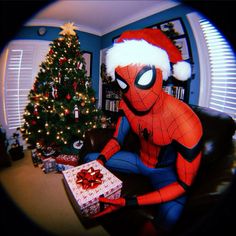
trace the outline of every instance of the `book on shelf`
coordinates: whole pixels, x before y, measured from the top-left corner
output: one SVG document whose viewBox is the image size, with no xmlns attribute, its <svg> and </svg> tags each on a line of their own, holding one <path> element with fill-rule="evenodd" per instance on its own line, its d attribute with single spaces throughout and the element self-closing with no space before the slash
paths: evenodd
<svg viewBox="0 0 236 236">
<path fill-rule="evenodd" d="M 183 100 L 184 100 L 185 90 L 184 88 L 180 86 L 168 85 L 167 86 L 163 86 L 163 90 L 168 94 L 178 99 Z"/>
<path fill-rule="evenodd" d="M 119 100 L 114 100 L 106 99 L 105 102 L 105 110 L 114 112 L 118 112 L 119 108 Z"/>
</svg>

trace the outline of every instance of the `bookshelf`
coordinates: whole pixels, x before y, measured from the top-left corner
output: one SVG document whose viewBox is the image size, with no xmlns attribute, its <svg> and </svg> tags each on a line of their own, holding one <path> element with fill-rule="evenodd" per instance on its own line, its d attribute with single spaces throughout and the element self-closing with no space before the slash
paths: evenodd
<svg viewBox="0 0 236 236">
<path fill-rule="evenodd" d="M 111 119 L 111 123 L 115 122 L 117 119 L 118 114 L 119 102 L 121 98 L 122 94 L 116 82 L 111 82 L 107 83 L 103 83 L 102 88 L 102 109 L 105 115 Z"/>
</svg>

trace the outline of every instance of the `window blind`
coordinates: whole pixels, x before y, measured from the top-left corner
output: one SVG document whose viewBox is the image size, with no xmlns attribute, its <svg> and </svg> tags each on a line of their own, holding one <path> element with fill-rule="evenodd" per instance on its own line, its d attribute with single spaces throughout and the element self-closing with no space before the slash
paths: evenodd
<svg viewBox="0 0 236 236">
<path fill-rule="evenodd" d="M 6 75 L 5 88 L 5 103 L 7 119 L 9 129 L 15 129 L 21 126 L 22 119 L 25 104 L 27 100 L 28 85 L 32 83 L 32 75 L 33 49 L 32 47 L 28 47 L 24 49 L 17 49 L 13 47 L 9 52 Z"/>
<path fill-rule="evenodd" d="M 9 135 L 15 131 L 19 127 L 23 124 L 23 115 L 25 108 L 28 103 L 28 96 L 29 92 L 33 85 L 34 81 L 39 69 L 39 66 L 44 59 L 48 51 L 49 47 L 49 42 L 31 41 L 18 40 L 16 41 L 12 41 L 8 46 L 8 54 L 6 66 L 5 82 L 4 95 L 3 93 L 5 104 L 4 108 L 6 116 L 5 119 L 7 122 L 7 130 Z"/>
<path fill-rule="evenodd" d="M 209 92 L 209 107 L 216 110 L 222 111 L 231 115 L 234 120 L 236 120 L 236 60 L 235 55 L 233 50 L 222 34 L 218 31 L 214 25 L 210 23 L 207 19 L 200 19 L 199 22 L 205 38 L 210 62 L 210 74 L 209 83 L 210 87 Z"/>
</svg>

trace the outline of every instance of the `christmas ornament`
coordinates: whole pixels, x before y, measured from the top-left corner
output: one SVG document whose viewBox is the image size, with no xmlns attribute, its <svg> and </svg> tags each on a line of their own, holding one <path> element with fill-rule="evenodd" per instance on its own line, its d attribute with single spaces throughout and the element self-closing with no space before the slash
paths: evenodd
<svg viewBox="0 0 236 236">
<path fill-rule="evenodd" d="M 64 64 L 67 60 L 67 58 L 66 57 L 63 57 L 59 58 L 59 63 L 60 65 Z"/>
<path fill-rule="evenodd" d="M 77 86 L 78 83 L 75 81 L 73 83 L 74 92 L 76 92 Z"/>
<path fill-rule="evenodd" d="M 55 155 L 56 150 L 49 146 L 50 147 L 43 147 L 42 154 L 47 157 L 52 156 L 54 153 Z"/>
<path fill-rule="evenodd" d="M 34 99 L 36 102 L 39 101 L 39 96 L 37 95 L 33 97 L 35 98 Z"/>
<path fill-rule="evenodd" d="M 30 125 L 36 125 L 36 121 L 34 120 L 33 119 L 30 123 L 32 124 Z"/>
<path fill-rule="evenodd" d="M 83 64 L 82 62 L 78 62 L 77 65 L 77 69 L 82 70 Z"/>
<path fill-rule="evenodd" d="M 53 49 L 50 49 L 49 53 L 51 56 L 54 52 Z"/>
<path fill-rule="evenodd" d="M 38 114 L 38 110 L 37 105 L 34 106 L 34 110 L 33 114 L 36 116 L 38 116 L 39 112 Z"/>
<path fill-rule="evenodd" d="M 69 93 L 66 95 L 66 99 L 69 100 L 71 99 L 71 95 Z"/>
<path fill-rule="evenodd" d="M 69 109 L 65 109 L 64 111 L 65 115 L 71 114 L 70 113 Z"/>
<path fill-rule="evenodd" d="M 61 81 L 62 75 L 59 71 L 58 76 L 58 83 L 62 84 L 61 83 Z"/>
<path fill-rule="evenodd" d="M 59 34 L 62 35 L 71 35 L 75 36 L 76 34 L 77 33 L 73 30 L 78 30 L 78 29 L 76 26 L 75 27 L 73 22 L 69 23 L 71 22 L 67 23 L 64 24 L 64 25 L 60 27 L 62 30 Z"/>
<path fill-rule="evenodd" d="M 93 103 L 96 101 L 95 97 L 93 97 L 89 100 Z"/>
<path fill-rule="evenodd" d="M 73 143 L 73 147 L 76 149 L 81 149 L 83 145 L 83 141 L 81 140 L 79 140 Z"/>
<path fill-rule="evenodd" d="M 75 105 L 74 108 L 74 112 L 75 122 L 78 122 L 79 118 L 79 110 L 77 105 Z"/>
<path fill-rule="evenodd" d="M 74 97 L 73 95 L 73 100 L 75 101 L 79 101 L 79 98 L 75 95 Z"/>
<path fill-rule="evenodd" d="M 76 184 L 81 185 L 83 189 L 87 190 L 96 188 L 96 187 L 102 183 L 102 179 L 103 175 L 99 169 L 96 169 L 96 170 L 92 167 L 88 168 L 90 169 L 83 169 L 77 173 L 76 178 L 77 176 L 76 183 Z"/>
<path fill-rule="evenodd" d="M 86 80 L 85 85 L 87 91 L 90 86 L 90 84 L 88 80 L 87 82 Z"/>
<path fill-rule="evenodd" d="M 108 124 L 107 121 L 107 117 L 104 115 L 102 115 L 101 120 L 101 127 L 103 128 L 107 128 Z"/>
<path fill-rule="evenodd" d="M 52 95 L 54 99 L 58 98 L 58 91 L 56 86 L 52 86 Z"/>
<path fill-rule="evenodd" d="M 47 98 L 49 97 L 49 92 L 46 92 L 44 96 Z"/>
</svg>

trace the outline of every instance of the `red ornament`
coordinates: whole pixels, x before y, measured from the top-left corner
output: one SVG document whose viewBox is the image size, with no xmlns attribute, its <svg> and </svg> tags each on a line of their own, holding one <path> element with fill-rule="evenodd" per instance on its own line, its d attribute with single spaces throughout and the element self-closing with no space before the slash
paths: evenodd
<svg viewBox="0 0 236 236">
<path fill-rule="evenodd" d="M 59 59 L 59 64 L 61 65 L 67 61 L 67 58 L 65 57 Z"/>
<path fill-rule="evenodd" d="M 36 125 L 36 121 L 34 120 L 32 120 L 31 123 L 31 125 Z"/>
<path fill-rule="evenodd" d="M 69 93 L 66 95 L 66 99 L 69 100 L 71 99 L 71 95 Z"/>
<path fill-rule="evenodd" d="M 47 98 L 49 97 L 49 92 L 46 92 L 44 96 Z"/>
<path fill-rule="evenodd" d="M 78 83 L 75 81 L 73 83 L 74 92 L 76 92 L 77 86 Z"/>
<path fill-rule="evenodd" d="M 102 183 L 102 180 L 103 174 L 101 174 L 100 170 L 96 170 L 92 167 L 88 168 L 90 169 L 83 169 L 77 173 L 77 177 L 76 184 L 81 185 L 84 190 L 93 189 L 95 188 Z"/>
<path fill-rule="evenodd" d="M 70 111 L 69 109 L 65 109 L 64 111 L 65 115 L 67 115 L 71 112 Z"/>
<path fill-rule="evenodd" d="M 51 56 L 54 52 L 53 49 L 50 49 L 49 53 Z"/>
</svg>

